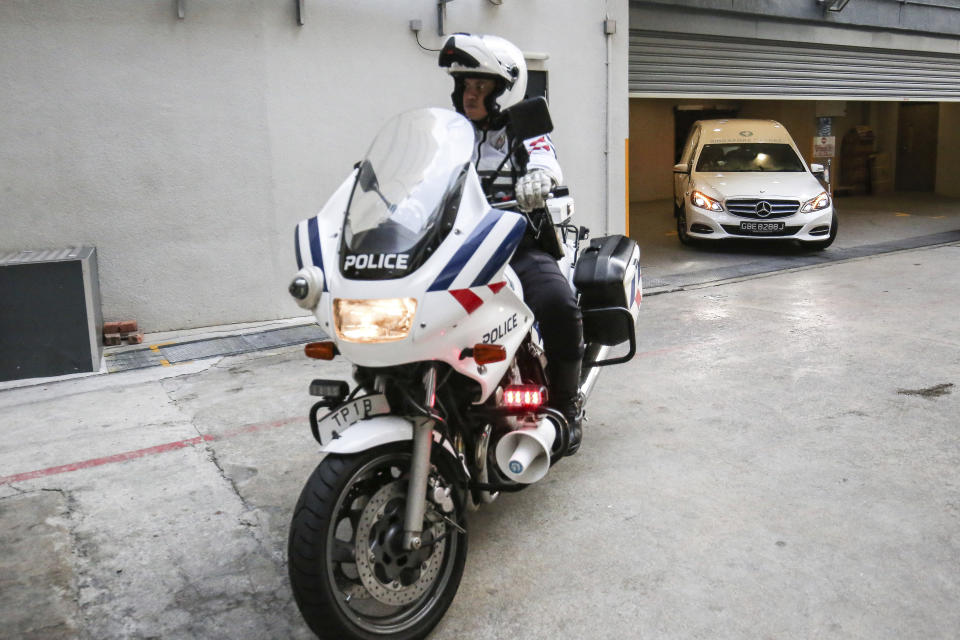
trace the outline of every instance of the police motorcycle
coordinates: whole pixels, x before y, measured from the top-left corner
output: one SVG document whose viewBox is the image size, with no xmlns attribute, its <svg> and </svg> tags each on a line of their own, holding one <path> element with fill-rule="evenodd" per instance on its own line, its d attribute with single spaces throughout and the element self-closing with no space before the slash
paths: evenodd
<svg viewBox="0 0 960 640">
<path fill-rule="evenodd" d="M 547 407 L 546 361 L 532 312 L 525 306 L 520 284 L 508 264 L 530 221 L 509 202 L 490 206 L 471 160 L 474 132 L 468 120 L 448 109 L 419 109 L 396 116 L 383 127 L 360 163 L 316 216 L 298 224 L 294 240 L 299 270 L 289 288 L 299 305 L 310 310 L 331 340 L 305 346 L 306 355 L 323 360 L 341 356 L 353 364 L 354 385 L 342 380 L 313 379 L 309 392 L 318 398 L 310 413 L 311 428 L 324 456 L 305 484 L 292 518 L 288 543 L 289 576 L 296 602 L 310 629 L 320 638 L 423 638 L 440 621 L 458 589 L 467 553 L 468 512 L 506 492 L 521 490 L 543 478 L 568 449 L 569 429 L 562 413 Z M 588 232 L 569 223 L 574 201 L 558 189 L 548 203 L 549 218 L 534 220 L 580 297 L 587 346 L 581 376 L 581 394 L 589 396 L 601 367 L 630 360 L 636 350 L 634 329 L 642 293 L 638 246 L 624 236 L 598 237 L 582 248 Z M 516 139 L 521 140 L 553 130 L 543 98 L 521 102 L 504 112 Z M 608 357 L 611 346 L 629 344 L 626 356 Z"/>
</svg>

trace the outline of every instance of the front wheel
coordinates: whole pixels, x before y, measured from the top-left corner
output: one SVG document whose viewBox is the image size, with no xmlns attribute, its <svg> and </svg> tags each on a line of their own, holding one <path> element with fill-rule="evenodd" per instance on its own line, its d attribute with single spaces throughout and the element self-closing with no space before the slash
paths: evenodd
<svg viewBox="0 0 960 640">
<path fill-rule="evenodd" d="M 678 208 L 675 204 L 675 214 L 678 238 L 683 245 L 690 246 L 695 246 L 697 241 L 688 234 L 687 223 L 685 211 L 685 207 L 682 203 Z"/>
<path fill-rule="evenodd" d="M 409 640 L 425 637 L 441 618 L 454 599 L 463 571 L 467 548 L 467 538 L 455 468 L 444 453 L 433 454 L 429 495 L 442 495 L 447 488 L 453 501 L 439 504 L 428 498 L 421 548 L 414 550 L 403 549 L 404 517 L 411 456 L 408 442 L 391 444 L 354 455 L 328 455 L 309 477 L 296 506 L 288 539 L 289 575 L 295 600 L 308 626 L 320 638 L 333 638 Z"/>
</svg>

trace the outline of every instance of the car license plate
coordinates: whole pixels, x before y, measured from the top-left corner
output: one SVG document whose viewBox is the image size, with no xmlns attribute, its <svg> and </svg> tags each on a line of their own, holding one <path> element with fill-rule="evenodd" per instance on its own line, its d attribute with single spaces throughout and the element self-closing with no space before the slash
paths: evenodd
<svg viewBox="0 0 960 640">
<path fill-rule="evenodd" d="M 317 421 L 319 439 L 322 445 L 326 445 L 341 434 L 350 426 L 370 416 L 389 413 L 390 407 L 384 394 L 374 394 L 354 399 L 341 405 L 325 416 Z"/>
<path fill-rule="evenodd" d="M 784 222 L 740 222 L 740 231 L 757 234 L 764 234 L 781 232 L 784 228 Z"/>
</svg>

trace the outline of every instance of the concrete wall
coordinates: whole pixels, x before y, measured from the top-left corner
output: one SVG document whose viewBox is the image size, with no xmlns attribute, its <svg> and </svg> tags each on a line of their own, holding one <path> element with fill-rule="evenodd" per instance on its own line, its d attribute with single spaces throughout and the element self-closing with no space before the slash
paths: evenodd
<svg viewBox="0 0 960 640">
<path fill-rule="evenodd" d="M 149 331 L 288 317 L 301 313 L 284 291 L 295 268 L 292 245 L 294 223 L 316 212 L 364 152 L 378 128 L 395 112 L 422 106 L 448 106 L 452 82 L 436 65 L 436 54 L 421 50 L 408 27 L 410 19 L 423 20 L 422 44 L 438 49 L 435 0 L 306 1 L 305 25 L 298 26 L 295 1 L 186 0 L 186 19 L 177 19 L 173 0 L 66 0 L 42 2 L 11 0 L 0 3 L 0 224 L 0 251 L 88 244 L 98 247 L 104 316 L 108 319 L 135 318 Z M 446 31 L 497 32 L 525 50 L 550 54 L 538 67 L 549 70 L 551 106 L 560 158 L 578 205 L 579 222 L 600 232 L 624 227 L 624 142 L 628 128 L 627 72 L 628 0 L 509 0 L 499 7 L 485 0 L 457 0 L 447 5 Z M 618 21 L 618 34 L 605 37 L 601 24 L 607 16 Z"/>
<path fill-rule="evenodd" d="M 939 113 L 937 163 L 936 192 L 942 195 L 954 197 L 960 197 L 960 151 L 960 103 L 941 103 Z"/>
<path fill-rule="evenodd" d="M 630 103 L 630 166 L 629 189 L 631 201 L 642 201 L 672 198 L 673 183 L 672 172 L 674 150 L 674 127 L 673 108 L 677 101 L 652 99 L 648 100 L 632 99 Z"/>
</svg>

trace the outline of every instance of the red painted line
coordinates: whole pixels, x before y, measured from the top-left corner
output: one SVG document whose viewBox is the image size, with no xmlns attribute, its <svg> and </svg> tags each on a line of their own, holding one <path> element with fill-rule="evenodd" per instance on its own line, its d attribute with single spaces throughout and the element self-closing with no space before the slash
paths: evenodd
<svg viewBox="0 0 960 640">
<path fill-rule="evenodd" d="M 0 477 L 0 485 L 70 472 L 144 457 L 191 446 L 201 442 L 215 440 L 213 436 L 204 435 L 188 439 L 156 446 L 89 460 L 8 476 Z"/>
<path fill-rule="evenodd" d="M 306 422 L 306 417 L 297 416 L 266 423 L 252 424 L 239 427 L 225 432 L 221 435 L 216 437 L 217 440 L 233 437 L 238 435 L 252 433 L 268 429 L 277 428 L 288 425 L 295 422 Z"/>
<path fill-rule="evenodd" d="M 196 445 L 201 443 L 214 441 L 285 426 L 304 419 L 298 416 L 264 423 L 256 423 L 231 429 L 218 436 L 207 434 L 192 438 L 79 462 L 11 475 L 0 477 L 0 485 L 14 483 L 112 464 L 159 454 Z M 697 346 L 690 344 L 685 344 L 639 353 L 636 357 L 649 357 Z M 457 290 L 466 291 L 479 298 L 467 290 Z"/>
<path fill-rule="evenodd" d="M 682 345 L 677 345 L 649 351 L 636 353 L 637 358 L 650 357 L 670 353 L 676 351 L 697 347 L 699 345 L 693 344 L 680 344 Z"/>
<path fill-rule="evenodd" d="M 302 417 L 292 417 L 271 422 L 247 425 L 230 430 L 218 436 L 206 434 L 196 437 L 108 456 L 32 471 L 0 477 L 0 485 L 14 483 L 112 464 L 159 454 L 192 446 L 205 442 L 209 442 L 287 425 L 302 420 Z"/>
</svg>

